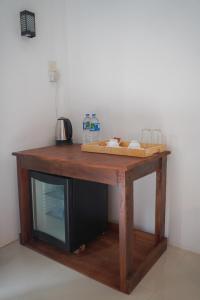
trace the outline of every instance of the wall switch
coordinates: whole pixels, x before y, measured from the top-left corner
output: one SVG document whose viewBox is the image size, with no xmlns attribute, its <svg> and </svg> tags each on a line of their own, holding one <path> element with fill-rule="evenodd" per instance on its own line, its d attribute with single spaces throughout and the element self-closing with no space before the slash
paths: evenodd
<svg viewBox="0 0 200 300">
<path fill-rule="evenodd" d="M 48 70 L 49 78 L 49 82 L 57 82 L 58 78 L 58 74 L 56 61 L 49 61 L 48 64 Z"/>
</svg>

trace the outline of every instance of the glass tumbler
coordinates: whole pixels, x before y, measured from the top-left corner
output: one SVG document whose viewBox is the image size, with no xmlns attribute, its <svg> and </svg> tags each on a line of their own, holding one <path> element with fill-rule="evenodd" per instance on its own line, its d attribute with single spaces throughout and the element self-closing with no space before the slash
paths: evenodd
<svg viewBox="0 0 200 300">
<path fill-rule="evenodd" d="M 154 144 L 162 144 L 163 140 L 163 138 L 162 133 L 160 129 L 152 129 L 151 132 L 151 143 Z"/>
<path fill-rule="evenodd" d="M 152 132 L 151 134 L 151 129 L 144 128 L 146 129 L 142 129 L 141 132 L 141 143 L 144 144 L 151 144 L 151 138 Z"/>
</svg>

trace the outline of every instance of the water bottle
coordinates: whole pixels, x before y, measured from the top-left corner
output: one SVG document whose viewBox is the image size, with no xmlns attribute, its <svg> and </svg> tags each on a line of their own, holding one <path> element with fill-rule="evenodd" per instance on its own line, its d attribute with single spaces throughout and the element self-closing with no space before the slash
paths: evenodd
<svg viewBox="0 0 200 300">
<path fill-rule="evenodd" d="M 82 140 L 83 144 L 86 144 L 90 142 L 90 127 L 91 119 L 89 113 L 85 114 L 85 116 L 83 120 L 83 133 Z"/>
<path fill-rule="evenodd" d="M 97 118 L 95 113 L 93 113 L 92 116 L 90 123 L 90 141 L 92 142 L 97 141 L 99 140 L 100 132 L 100 123 L 98 119 Z"/>
</svg>

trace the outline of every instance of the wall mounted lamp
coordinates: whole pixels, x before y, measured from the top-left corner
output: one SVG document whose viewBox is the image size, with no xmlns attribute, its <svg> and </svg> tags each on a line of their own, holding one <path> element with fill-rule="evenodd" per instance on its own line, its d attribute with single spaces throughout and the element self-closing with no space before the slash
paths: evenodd
<svg viewBox="0 0 200 300">
<path fill-rule="evenodd" d="M 35 14 L 29 11 L 25 10 L 23 11 L 21 11 L 20 14 L 21 32 L 21 36 L 25 36 L 31 38 L 35 37 L 36 36 L 35 27 Z"/>
</svg>

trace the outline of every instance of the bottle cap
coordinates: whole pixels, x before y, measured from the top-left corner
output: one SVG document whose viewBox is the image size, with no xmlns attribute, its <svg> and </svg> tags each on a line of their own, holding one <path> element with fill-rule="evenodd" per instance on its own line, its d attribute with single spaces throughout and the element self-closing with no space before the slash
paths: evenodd
<svg viewBox="0 0 200 300">
<path fill-rule="evenodd" d="M 96 116 L 96 113 L 92 113 L 92 116 Z"/>
<path fill-rule="evenodd" d="M 85 113 L 85 116 L 89 117 L 87 116 L 91 115 L 89 113 Z"/>
</svg>

